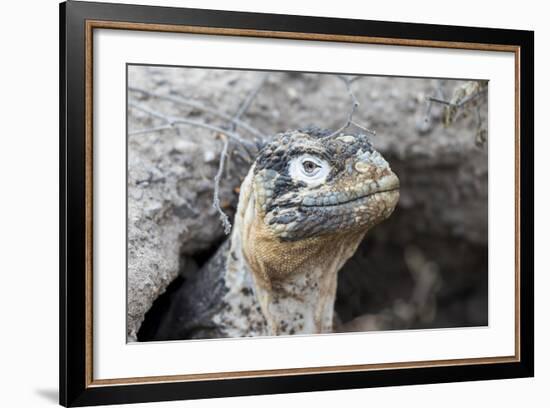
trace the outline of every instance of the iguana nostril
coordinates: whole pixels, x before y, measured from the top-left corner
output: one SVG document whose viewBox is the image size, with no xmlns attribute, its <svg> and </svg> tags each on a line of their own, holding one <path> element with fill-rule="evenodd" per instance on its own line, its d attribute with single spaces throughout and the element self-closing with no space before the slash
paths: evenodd
<svg viewBox="0 0 550 408">
<path fill-rule="evenodd" d="M 365 173 L 372 169 L 372 164 L 370 164 L 364 161 L 359 161 L 355 163 L 355 169 L 360 173 Z"/>
<path fill-rule="evenodd" d="M 378 188 L 382 191 L 397 189 L 400 187 L 400 183 L 398 177 L 394 174 L 393 173 L 388 176 L 382 178 L 378 180 Z"/>
</svg>

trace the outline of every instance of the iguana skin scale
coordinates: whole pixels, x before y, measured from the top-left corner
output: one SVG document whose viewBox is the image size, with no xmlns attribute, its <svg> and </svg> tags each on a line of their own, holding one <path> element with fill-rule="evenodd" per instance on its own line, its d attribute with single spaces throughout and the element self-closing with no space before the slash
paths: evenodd
<svg viewBox="0 0 550 408">
<path fill-rule="evenodd" d="M 338 271 L 354 253 L 368 230 L 391 215 L 399 199 L 399 180 L 383 157 L 373 148 L 366 135 L 343 133 L 335 135 L 328 131 L 309 129 L 292 131 L 277 135 L 261 149 L 241 186 L 238 206 L 231 238 L 222 245 L 214 256 L 194 278 L 184 284 L 173 296 L 170 308 L 157 331 L 156 340 L 323 333 L 332 332 L 333 314 Z"/>
</svg>

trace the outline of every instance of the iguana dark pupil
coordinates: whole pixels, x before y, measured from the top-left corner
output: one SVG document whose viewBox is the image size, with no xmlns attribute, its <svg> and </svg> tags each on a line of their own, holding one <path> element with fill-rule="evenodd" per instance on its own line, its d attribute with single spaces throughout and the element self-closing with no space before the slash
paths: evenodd
<svg viewBox="0 0 550 408">
<path fill-rule="evenodd" d="M 303 164 L 304 170 L 308 173 L 312 173 L 318 167 L 320 167 L 317 164 L 311 161 L 304 161 Z"/>
</svg>

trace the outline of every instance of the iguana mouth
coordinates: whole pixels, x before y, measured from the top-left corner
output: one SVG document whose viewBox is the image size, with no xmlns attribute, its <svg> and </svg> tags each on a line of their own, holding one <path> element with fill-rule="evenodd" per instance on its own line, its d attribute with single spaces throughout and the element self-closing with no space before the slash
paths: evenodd
<svg viewBox="0 0 550 408">
<path fill-rule="evenodd" d="M 381 190 L 372 192 L 368 194 L 354 198 L 350 199 L 347 201 L 338 202 L 335 204 L 329 204 L 311 205 L 305 206 L 310 208 L 321 207 L 336 207 L 345 206 L 349 204 L 360 202 L 362 200 L 373 197 L 382 193 L 392 192 L 395 191 L 399 191 L 399 186 L 394 188 Z"/>
<path fill-rule="evenodd" d="M 301 206 L 306 207 L 336 207 L 358 202 L 359 201 L 367 198 L 371 198 L 377 194 L 399 190 L 400 187 L 398 178 L 394 175 L 391 175 L 377 181 L 373 181 L 369 183 L 364 183 L 360 186 L 347 191 L 337 192 L 315 196 L 308 196 L 303 199 Z"/>
</svg>

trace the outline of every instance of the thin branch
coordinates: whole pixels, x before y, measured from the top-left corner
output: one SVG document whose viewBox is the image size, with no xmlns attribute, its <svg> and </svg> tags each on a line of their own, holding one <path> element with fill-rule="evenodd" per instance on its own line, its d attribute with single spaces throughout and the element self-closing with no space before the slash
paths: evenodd
<svg viewBox="0 0 550 408">
<path fill-rule="evenodd" d="M 128 106 L 147 114 L 151 116 L 161 120 L 170 125 L 174 124 L 172 118 L 159 112 L 153 110 L 146 107 L 133 102 L 128 102 Z"/>
<path fill-rule="evenodd" d="M 245 162 L 250 165 L 252 164 L 254 160 L 248 155 L 244 156 L 241 150 L 234 150 L 233 152 L 234 156 L 239 158 Z"/>
<path fill-rule="evenodd" d="M 229 142 L 227 138 L 222 133 L 220 136 L 224 144 L 220 156 L 218 171 L 214 179 L 214 188 L 213 201 L 212 206 L 218 211 L 221 223 L 224 227 L 224 231 L 227 236 L 230 232 L 232 227 L 228 217 L 221 208 L 220 205 L 219 192 L 221 179 L 223 172 L 225 163 L 227 156 Z"/>
<path fill-rule="evenodd" d="M 241 125 L 240 119 L 244 113 L 248 110 L 266 81 L 269 75 L 268 73 L 264 73 L 261 77 L 258 83 L 254 89 L 249 93 L 247 97 L 240 106 L 236 114 L 232 117 L 231 122 L 235 125 Z"/>
<path fill-rule="evenodd" d="M 128 132 L 128 136 L 133 136 L 142 134 L 151 133 L 158 131 L 169 130 L 174 130 L 175 128 L 171 125 L 163 125 L 165 126 L 161 126 L 149 128 Z"/>
<path fill-rule="evenodd" d="M 426 99 L 430 102 L 433 102 L 443 104 L 447 106 L 456 106 L 455 104 L 449 101 L 448 101 L 433 97 L 429 97 Z"/>
<path fill-rule="evenodd" d="M 456 108 L 460 108 L 462 107 L 471 101 L 477 98 L 485 93 L 485 88 L 484 88 L 479 91 L 470 95 L 463 99 L 457 102 L 453 102 L 444 100 L 439 98 L 431 97 L 426 98 L 429 102 L 433 102 Z"/>
<path fill-rule="evenodd" d="M 354 121 L 353 117 L 359 105 L 359 102 L 351 88 L 351 84 L 362 77 L 357 76 L 350 78 L 344 76 L 338 75 L 337 77 L 343 81 L 346 87 L 346 89 L 351 100 L 351 108 L 348 117 L 347 122 L 343 126 L 324 138 L 329 138 L 337 135 L 352 125 L 353 125 L 373 135 L 377 134 L 374 131 L 370 130 Z"/>
<path fill-rule="evenodd" d="M 362 125 L 354 121 L 350 121 L 352 122 L 349 124 L 353 125 L 358 128 L 374 136 L 376 135 L 376 131 L 369 129 Z"/>
<path fill-rule="evenodd" d="M 359 105 L 359 103 L 356 97 L 351 88 L 351 80 L 343 76 L 338 75 L 337 77 L 344 82 L 347 91 L 351 99 L 352 104 L 348 117 L 347 122 L 340 128 L 326 137 L 329 138 L 334 136 L 340 133 L 346 129 L 350 126 L 353 120 L 353 116 L 355 113 Z"/>
<path fill-rule="evenodd" d="M 437 81 L 437 97 L 429 97 L 425 100 L 427 100 L 427 104 L 426 109 L 424 116 L 424 123 L 428 124 L 431 123 L 431 114 L 434 100 L 437 99 L 443 101 L 443 81 L 439 80 L 441 81 Z"/>
<path fill-rule="evenodd" d="M 432 103 L 433 101 L 428 100 L 428 102 L 424 116 L 424 121 L 426 122 L 430 121 L 430 117 L 432 109 Z"/>
<path fill-rule="evenodd" d="M 480 96 L 484 94 L 485 89 L 483 89 L 473 94 L 468 97 L 465 98 L 458 103 L 457 104 L 456 106 L 460 108 L 461 107 Z"/>
<path fill-rule="evenodd" d="M 214 131 L 225 135 L 245 146 L 249 148 L 255 149 L 256 147 L 254 143 L 243 139 L 236 133 L 226 130 L 216 126 L 201 122 L 186 119 L 177 117 L 171 117 L 129 101 L 128 106 L 141 111 L 159 119 L 162 120 L 173 127 L 180 124 L 200 127 Z"/>
<path fill-rule="evenodd" d="M 427 109 L 425 117 L 426 122 L 429 118 L 429 113 L 433 103 L 445 105 L 444 112 L 444 118 L 443 122 L 445 126 L 449 126 L 454 122 L 460 108 L 465 109 L 466 105 L 472 101 L 486 94 L 487 89 L 487 85 L 479 81 L 470 81 L 454 89 L 453 96 L 450 100 L 445 100 L 440 87 L 438 97 L 426 97 Z M 477 130 L 476 133 L 476 144 L 482 146 L 486 140 L 486 130 L 484 129 L 479 104 L 475 105 L 475 121 Z"/>
<path fill-rule="evenodd" d="M 188 106 L 214 115 L 231 122 L 237 124 L 249 132 L 257 137 L 264 138 L 264 135 L 258 130 L 246 123 L 242 121 L 237 117 L 236 118 L 218 110 L 208 107 L 198 102 L 193 101 L 189 101 L 179 97 L 169 95 L 165 95 L 134 87 L 128 87 L 129 91 L 140 93 L 146 96 L 171 102 L 175 104 Z"/>
</svg>

